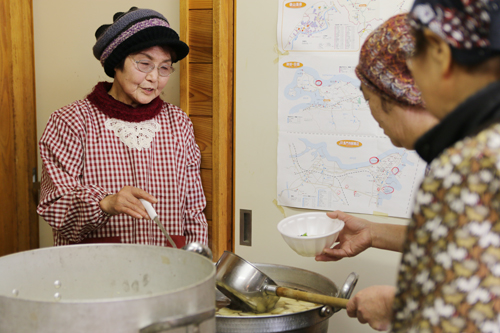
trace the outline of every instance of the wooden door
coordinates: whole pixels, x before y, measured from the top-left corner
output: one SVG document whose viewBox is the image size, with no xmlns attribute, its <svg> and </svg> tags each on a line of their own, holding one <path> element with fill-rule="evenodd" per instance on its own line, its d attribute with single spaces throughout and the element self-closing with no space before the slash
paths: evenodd
<svg viewBox="0 0 500 333">
<path fill-rule="evenodd" d="M 234 250 L 233 230 L 233 71 L 234 65 L 233 46 L 234 30 L 233 26 L 234 0 L 181 0 L 180 11 L 181 29 L 180 38 L 190 46 L 189 56 L 181 64 L 181 107 L 189 116 L 193 123 L 196 139 L 202 153 L 201 176 L 207 202 L 205 213 L 209 224 L 209 245 L 213 252 L 214 259 L 218 259 L 224 250 Z"/>
<path fill-rule="evenodd" d="M 0 83 L 1 87 L 0 110 L 0 256 L 24 250 L 32 249 L 38 247 L 38 217 L 36 213 L 37 196 L 38 192 L 36 178 L 37 155 L 36 142 L 35 86 L 34 77 L 34 56 L 32 6 L 32 1 L 24 0 L 2 0 L 0 4 L 0 21 L 2 25 L 0 37 Z"/>
</svg>

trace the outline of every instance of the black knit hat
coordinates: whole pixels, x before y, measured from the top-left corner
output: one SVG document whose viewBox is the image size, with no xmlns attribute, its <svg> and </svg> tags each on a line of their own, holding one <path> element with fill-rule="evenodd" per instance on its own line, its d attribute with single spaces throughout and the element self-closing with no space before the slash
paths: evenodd
<svg viewBox="0 0 500 333">
<path fill-rule="evenodd" d="M 180 41 L 178 34 L 171 28 L 166 18 L 156 11 L 147 9 L 139 9 L 133 6 L 127 13 L 119 12 L 114 14 L 113 19 L 113 24 L 102 25 L 97 29 L 95 34 L 97 41 L 93 48 L 93 54 L 100 61 L 104 68 L 106 74 L 113 78 L 115 74 L 114 68 L 130 54 L 136 52 L 155 46 L 167 46 L 173 50 L 172 60 L 175 62 L 185 58 L 189 52 L 189 48 L 184 42 Z"/>
</svg>

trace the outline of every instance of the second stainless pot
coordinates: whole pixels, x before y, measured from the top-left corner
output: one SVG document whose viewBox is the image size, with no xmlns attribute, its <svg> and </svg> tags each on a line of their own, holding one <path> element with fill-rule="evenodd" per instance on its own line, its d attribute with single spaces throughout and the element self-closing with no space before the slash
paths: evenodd
<svg viewBox="0 0 500 333">
<path fill-rule="evenodd" d="M 271 311 L 280 297 L 286 297 L 294 299 L 341 308 L 345 308 L 347 303 L 347 299 L 326 295 L 319 293 L 313 293 L 302 290 L 280 286 L 251 263 L 231 252 L 225 251 L 217 262 L 216 283 L 218 289 L 234 302 L 243 303 L 246 308 L 258 313 L 262 313 Z"/>
<path fill-rule="evenodd" d="M 271 316 L 263 316 L 259 315 L 238 317 L 217 315 L 216 324 L 216 329 L 217 333 L 247 333 L 251 332 L 268 333 L 326 333 L 328 330 L 329 319 L 337 309 L 333 309 L 328 306 L 320 306 L 317 308 L 297 313 Z M 326 295 L 344 298 L 349 298 L 357 282 L 358 277 L 356 273 L 351 273 L 347 278 L 344 284 L 340 289 L 329 279 L 317 273 L 306 270 L 288 266 L 269 264 L 253 263 L 254 266 L 270 277 L 279 284 L 285 286 L 311 292 L 322 293 Z"/>
</svg>

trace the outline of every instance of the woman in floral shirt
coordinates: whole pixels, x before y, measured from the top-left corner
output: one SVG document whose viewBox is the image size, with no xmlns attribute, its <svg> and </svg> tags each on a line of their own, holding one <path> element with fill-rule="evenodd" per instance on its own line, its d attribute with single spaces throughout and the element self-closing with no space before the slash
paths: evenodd
<svg viewBox="0 0 500 333">
<path fill-rule="evenodd" d="M 440 123 L 421 137 L 415 144 L 416 150 L 431 166 L 418 192 L 412 220 L 409 225 L 399 275 L 394 305 L 393 332 L 500 332 L 500 92 L 500 2 L 496 0 L 416 0 L 411 11 L 410 22 L 414 28 L 417 42 L 416 54 L 410 59 L 408 65 L 430 112 L 440 119 Z"/>
</svg>

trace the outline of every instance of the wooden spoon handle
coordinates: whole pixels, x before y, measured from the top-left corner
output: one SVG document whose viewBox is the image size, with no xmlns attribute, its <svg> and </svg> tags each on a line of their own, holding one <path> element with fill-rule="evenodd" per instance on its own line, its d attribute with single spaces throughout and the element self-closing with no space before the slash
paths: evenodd
<svg viewBox="0 0 500 333">
<path fill-rule="evenodd" d="M 282 297 L 286 297 L 320 304 L 340 308 L 345 308 L 349 300 L 347 299 L 340 298 L 307 292 L 300 291 L 284 287 L 277 287 L 276 291 L 276 295 Z"/>
</svg>

